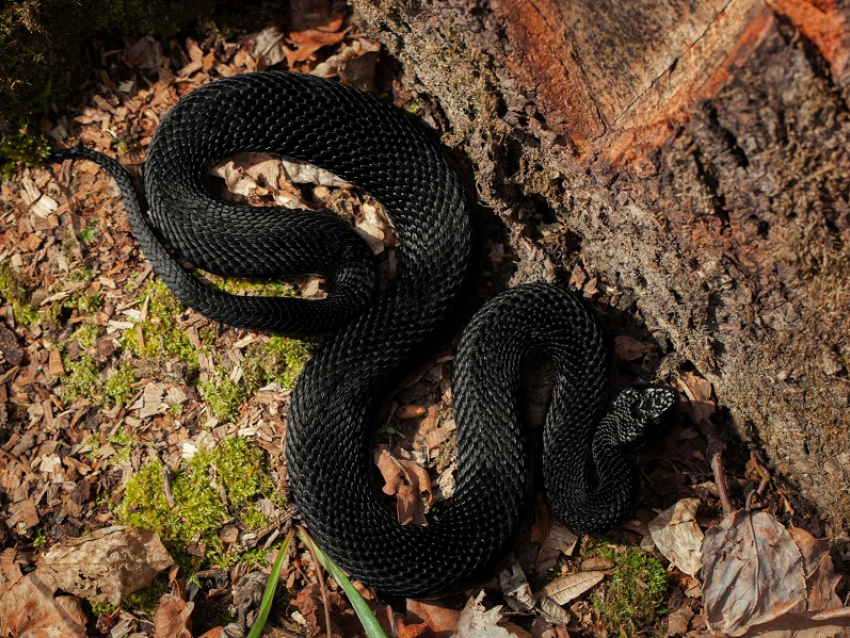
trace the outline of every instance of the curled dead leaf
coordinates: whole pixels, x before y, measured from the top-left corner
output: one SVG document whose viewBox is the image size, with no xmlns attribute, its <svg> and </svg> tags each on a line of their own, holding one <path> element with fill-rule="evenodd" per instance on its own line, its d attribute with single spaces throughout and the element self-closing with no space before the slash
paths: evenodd
<svg viewBox="0 0 850 638">
<path fill-rule="evenodd" d="M 524 612 L 529 611 L 535 607 L 536 603 L 526 576 L 522 568 L 516 559 L 512 558 L 503 570 L 501 570 L 498 576 L 499 586 L 508 605 L 516 611 Z"/>
<path fill-rule="evenodd" d="M 701 551 L 704 535 L 696 521 L 696 514 L 700 501 L 694 498 L 690 498 L 681 500 L 660 514 L 648 524 L 650 534 L 658 550 L 672 563 L 685 573 L 694 577 L 701 569 Z"/>
<path fill-rule="evenodd" d="M 481 602 L 486 592 L 482 591 L 476 598 L 470 598 L 461 614 L 458 624 L 458 628 L 455 638 L 524 638 L 500 625 L 503 617 L 502 606 L 497 606 L 487 611 Z"/>
<path fill-rule="evenodd" d="M 432 495 L 430 479 L 426 469 L 412 461 L 398 459 L 394 457 L 386 446 L 379 446 L 375 453 L 374 460 L 385 482 L 383 493 L 396 496 L 397 502 L 397 512 L 399 520 L 402 524 L 411 523 L 421 525 L 427 524 L 425 517 L 425 508 L 431 503 Z"/>
<path fill-rule="evenodd" d="M 702 575 L 704 579 L 704 601 L 709 625 L 714 631 L 730 636 L 743 636 L 751 627 L 769 622 L 791 611 L 802 610 L 805 604 L 806 590 L 802 557 L 800 551 L 785 528 L 769 513 L 739 510 L 723 519 L 719 525 L 707 531 L 702 549 Z"/>
<path fill-rule="evenodd" d="M 194 604 L 183 600 L 179 597 L 172 594 L 166 594 L 161 597 L 159 605 L 154 616 L 154 638 L 192 638 L 191 625 L 191 614 Z"/>
</svg>

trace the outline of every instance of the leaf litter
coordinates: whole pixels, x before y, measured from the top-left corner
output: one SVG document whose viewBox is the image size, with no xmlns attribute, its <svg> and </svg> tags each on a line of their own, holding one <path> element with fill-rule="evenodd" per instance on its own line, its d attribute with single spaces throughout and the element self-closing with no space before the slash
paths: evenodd
<svg viewBox="0 0 850 638">
<path fill-rule="evenodd" d="M 151 280 L 150 267 L 140 260 L 113 185 L 95 167 L 79 163 L 72 200 L 62 183 L 48 170 L 23 170 L 18 181 L 0 184 L 1 256 L 28 291 L 12 304 L 6 287 L 0 312 L 0 420 L 5 471 L 0 474 L 5 525 L 0 525 L 0 539 L 32 546 L 41 533 L 66 562 L 54 563 L 55 584 L 46 585 L 48 551 L 35 560 L 6 549 L 0 556 L 4 585 L 0 602 L 1 631 L 34 635 L 82 635 L 90 614 L 79 600 L 124 597 L 129 583 L 107 581 L 104 573 L 71 578 L 80 566 L 90 567 L 95 529 L 114 524 L 111 509 L 96 500 L 112 498 L 143 463 L 142 447 L 118 444 L 122 432 L 131 432 L 154 454 L 175 467 L 186 448 L 202 449 L 235 433 L 254 438 L 281 474 L 287 391 L 273 383 L 242 399 L 232 423 L 211 417 L 189 377 L 214 378 L 217 365 L 225 365 L 228 379 L 238 384 L 251 344 L 268 344 L 268 336 L 217 328 L 189 310 L 176 315 L 177 325 L 191 337 L 199 372 L 193 373 L 174 355 L 155 365 L 128 355 L 124 333 L 136 331 L 140 348 L 145 346 L 139 325 L 148 312 L 149 296 L 141 304 L 129 291 Z M 837 589 L 846 587 L 832 567 L 827 544 L 792 526 L 783 536 L 779 519 L 790 521 L 784 497 L 764 504 L 771 509 L 720 522 L 703 440 L 694 425 L 714 420 L 716 402 L 710 382 L 688 368 L 678 372 L 691 417 L 641 458 L 654 490 L 673 484 L 671 492 L 648 500 L 612 542 L 638 546 L 669 562 L 672 581 L 666 635 L 699 635 L 710 625 L 742 635 L 802 636 L 838 635 L 847 624 Z M 342 79 L 365 90 L 375 89 L 378 46 L 359 36 L 347 20 L 334 15 L 322 24 L 305 24 L 288 33 L 272 27 L 238 40 L 164 41 L 148 36 L 126 43 L 110 70 L 100 69 L 86 105 L 76 116 L 56 117 L 50 135 L 59 142 L 75 134 L 83 144 L 111 154 L 127 145 L 121 161 L 136 174 L 157 123 L 178 97 L 212 79 L 278 65 Z M 516 547 L 517 560 L 486 589 L 512 604 L 511 621 L 479 594 L 467 604 L 406 602 L 391 615 L 397 635 L 547 636 L 594 635 L 605 632 L 588 597 L 599 583 L 616 576 L 612 561 L 582 556 L 589 541 L 558 525 L 539 504 L 533 525 Z M 446 349 L 404 383 L 383 416 L 375 467 L 402 519 L 422 524 L 428 509 L 452 493 L 454 430 L 450 387 L 451 351 Z M 265 157 L 235 157 L 215 170 L 225 194 L 261 205 L 329 207 L 348 218 L 380 258 L 384 282 L 393 277 L 396 235 L 375 201 L 312 167 Z M 160 601 L 154 615 L 100 614 L 99 622 L 116 636 L 147 630 L 159 635 L 192 635 L 192 621 L 205 601 L 180 587 Z M 308 555 L 301 555 L 282 577 L 285 592 L 278 622 L 300 632 L 315 632 L 324 621 L 313 613 L 318 575 Z M 129 359 L 137 378 L 129 399 L 106 410 L 86 391 L 67 402 L 56 391 L 89 351 L 95 363 L 90 380 L 94 388 Z M 495 281 L 534 276 L 554 277 L 557 267 L 514 225 L 509 244 L 494 243 L 486 263 Z M 615 351 L 628 377 L 647 379 L 664 352 L 648 332 L 616 335 Z M 601 308 L 616 308 L 624 293 L 572 252 L 571 284 Z M 249 567 L 242 563 L 198 578 L 209 596 L 236 603 L 238 592 L 258 591 Z M 234 525 L 222 534 L 269 550 L 281 527 L 273 521 L 254 537 Z M 357 627 L 345 621 L 350 610 L 332 585 L 334 635 L 356 635 Z M 755 550 L 793 555 L 788 538 L 798 547 L 800 558 L 762 568 Z M 743 521 L 754 519 L 786 549 L 768 548 L 763 537 L 745 533 Z M 144 573 L 144 552 L 126 552 L 112 577 L 131 567 Z M 323 282 L 304 277 L 292 286 L 305 296 L 323 296 Z M 556 224 L 542 228 L 543 245 L 560 243 L 566 230 Z M 59 539 L 90 534 L 77 557 Z M 732 498 L 741 502 L 749 481 L 741 474 L 731 486 Z M 239 618 L 247 622 L 256 596 L 240 597 Z M 97 335 L 91 346 L 79 343 L 76 330 L 86 326 Z M 413 105 L 419 97 L 397 89 L 396 100 Z M 668 467 L 688 468 L 693 485 L 674 483 L 684 473 Z M 101 579 L 108 585 L 97 595 L 89 589 Z M 698 556 L 713 569 L 694 570 Z M 85 311 L 82 298 L 101 299 Z M 45 317 L 58 309 L 53 326 Z M 209 635 L 225 635 L 221 624 Z M 24 577 L 20 566 L 36 567 Z"/>
</svg>

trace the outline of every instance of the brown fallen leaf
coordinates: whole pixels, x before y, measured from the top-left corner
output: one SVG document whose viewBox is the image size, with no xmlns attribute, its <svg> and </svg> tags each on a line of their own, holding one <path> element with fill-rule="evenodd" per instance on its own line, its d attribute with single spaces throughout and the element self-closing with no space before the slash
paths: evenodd
<svg viewBox="0 0 850 638">
<path fill-rule="evenodd" d="M 573 573 L 560 577 L 549 583 L 540 591 L 560 605 L 570 602 L 595 586 L 605 577 L 605 573 L 601 571 L 589 571 Z"/>
<path fill-rule="evenodd" d="M 307 61 L 322 47 L 335 45 L 343 40 L 348 31 L 347 29 L 339 30 L 342 25 L 342 16 L 337 16 L 330 23 L 320 28 L 292 32 L 288 34 L 286 40 L 289 45 L 284 50 L 288 64 L 291 68 L 295 63 Z"/>
<path fill-rule="evenodd" d="M 17 582 L 21 580 L 23 576 L 20 566 L 16 561 L 17 557 L 17 551 L 13 548 L 6 548 L 0 554 L 0 593 L 13 587 Z"/>
<path fill-rule="evenodd" d="M 693 498 L 681 500 L 660 514 L 648 524 L 650 534 L 657 548 L 662 554 L 682 571 L 688 575 L 695 576 L 701 568 L 701 551 L 704 535 L 695 519 L 700 500 Z"/>
<path fill-rule="evenodd" d="M 284 35 L 276 26 L 271 26 L 259 32 L 256 36 L 255 45 L 252 53 L 258 62 L 258 66 L 261 70 L 279 63 L 286 58 L 286 48 L 284 44 Z"/>
<path fill-rule="evenodd" d="M 187 602 L 172 594 L 165 594 L 161 598 L 154 616 L 154 638 L 192 638 L 190 617 L 194 606 L 193 602 Z"/>
<path fill-rule="evenodd" d="M 422 638 L 431 635 L 430 628 L 424 623 L 418 623 L 408 624 L 407 621 L 402 618 L 397 618 L 394 626 L 396 638 Z"/>
<path fill-rule="evenodd" d="M 790 613 L 773 621 L 753 628 L 745 636 L 767 636 L 771 638 L 850 638 L 850 608 L 842 607 L 842 599 L 834 592 L 841 578 L 834 572 L 828 540 L 818 540 L 806 531 L 798 528 L 791 528 L 789 533 L 802 554 L 806 579 L 806 612 Z"/>
<path fill-rule="evenodd" d="M 54 596 L 55 588 L 41 581 L 35 571 L 19 580 L 0 596 L 0 636 L 13 636 L 25 638 L 86 638 L 86 617 L 78 599 L 72 596 Z"/>
<path fill-rule="evenodd" d="M 792 612 L 765 624 L 754 627 L 743 636 L 743 638 L 834 638 L 846 636 L 850 627 L 850 607 L 841 607 L 841 608 L 811 612 Z"/>
<path fill-rule="evenodd" d="M 812 611 L 841 607 L 843 600 L 834 592 L 841 579 L 835 572 L 830 553 L 830 545 L 828 540 L 818 540 L 808 532 L 799 528 L 792 528 L 788 531 L 803 556 L 807 592 L 806 609 Z"/>
<path fill-rule="evenodd" d="M 670 612 L 667 616 L 667 623 L 666 636 L 670 637 L 675 636 L 684 636 L 688 631 L 691 619 L 695 616 L 693 611 L 688 605 L 683 605 Z"/>
<path fill-rule="evenodd" d="M 123 596 L 148 586 L 158 573 L 175 563 L 155 533 L 151 531 L 120 526 L 114 526 L 95 531 L 87 537 L 68 540 L 55 545 L 37 560 L 37 571 L 41 580 L 49 585 L 90 600 L 119 605 Z"/>
<path fill-rule="evenodd" d="M 375 452 L 374 460 L 385 482 L 383 492 L 388 495 L 394 495 L 397 499 L 397 513 L 399 520 L 402 524 L 411 523 L 421 525 L 427 524 L 424 514 L 426 506 L 430 505 L 432 496 L 430 478 L 426 470 L 415 462 L 395 458 L 386 446 L 382 445 Z"/>
<path fill-rule="evenodd" d="M 744 635 L 752 627 L 769 622 L 791 611 L 801 611 L 805 606 L 806 591 L 802 555 L 786 529 L 769 513 L 738 510 L 706 532 L 702 550 L 702 575 L 704 579 L 704 591 L 703 600 L 710 628 L 715 632 L 734 637 Z"/>
<path fill-rule="evenodd" d="M 438 602 L 429 602 L 417 601 L 408 599 L 406 617 L 409 622 L 420 623 L 427 625 L 433 634 L 434 638 L 451 638 L 457 630 L 461 612 L 457 610 L 444 606 Z"/>
</svg>

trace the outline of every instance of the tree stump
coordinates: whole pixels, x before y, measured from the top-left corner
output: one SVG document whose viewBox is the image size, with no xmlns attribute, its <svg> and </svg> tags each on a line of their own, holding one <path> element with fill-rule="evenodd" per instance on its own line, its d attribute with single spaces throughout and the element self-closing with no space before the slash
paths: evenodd
<svg viewBox="0 0 850 638">
<path fill-rule="evenodd" d="M 771 461 L 834 526 L 835 537 L 846 540 L 850 525 L 850 249 L 850 119 L 850 2 L 835 0 L 696 0 L 676 2 L 617 2 L 610 0 L 474 0 L 446 3 L 435 0 L 352 0 L 360 21 L 404 63 L 407 83 L 436 99 L 452 132 L 446 141 L 470 157 L 482 202 L 524 229 L 524 240 L 543 250 L 555 270 L 563 263 L 564 242 L 543 238 L 535 228 L 542 219 L 579 235 L 584 262 L 631 292 L 649 327 L 709 379 L 741 436 L 758 442 Z"/>
</svg>

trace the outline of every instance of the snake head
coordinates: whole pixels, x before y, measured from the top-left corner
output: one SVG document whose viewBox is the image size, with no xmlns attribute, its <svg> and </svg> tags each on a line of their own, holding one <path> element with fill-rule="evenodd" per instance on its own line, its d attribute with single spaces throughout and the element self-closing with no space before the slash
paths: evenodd
<svg viewBox="0 0 850 638">
<path fill-rule="evenodd" d="M 642 443 L 651 424 L 656 423 L 663 414 L 676 403 L 676 392 L 669 388 L 649 387 L 647 388 L 627 388 L 621 391 L 614 399 L 604 420 L 599 427 L 605 426 L 619 445 L 634 445 Z"/>
</svg>

